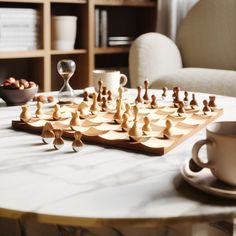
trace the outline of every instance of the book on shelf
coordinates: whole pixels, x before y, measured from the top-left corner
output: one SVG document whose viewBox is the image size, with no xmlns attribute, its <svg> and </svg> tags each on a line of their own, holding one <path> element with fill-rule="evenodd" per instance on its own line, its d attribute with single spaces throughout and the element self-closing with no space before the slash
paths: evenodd
<svg viewBox="0 0 236 236">
<path fill-rule="evenodd" d="M 95 32 L 94 32 L 95 34 L 95 47 L 99 47 L 100 45 L 100 11 L 97 7 L 95 10 L 95 15 L 94 19 L 95 21 L 94 25 L 95 29 L 94 28 Z"/>
<path fill-rule="evenodd" d="M 107 33 L 108 29 L 108 21 L 107 10 L 101 10 L 101 15 L 100 28 L 101 42 L 100 46 L 103 47 L 107 47 L 108 31 Z"/>
<path fill-rule="evenodd" d="M 108 38 L 108 45 L 111 46 L 129 46 L 131 45 L 133 41 L 133 37 L 127 36 L 111 36 L 109 37 Z"/>
</svg>

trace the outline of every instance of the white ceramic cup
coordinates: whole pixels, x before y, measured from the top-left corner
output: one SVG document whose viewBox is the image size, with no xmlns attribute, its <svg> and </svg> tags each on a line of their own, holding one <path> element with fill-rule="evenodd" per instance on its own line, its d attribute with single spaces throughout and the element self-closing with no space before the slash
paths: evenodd
<svg viewBox="0 0 236 236">
<path fill-rule="evenodd" d="M 211 124 L 207 126 L 206 132 L 207 136 L 206 139 L 197 141 L 194 145 L 192 151 L 192 157 L 196 164 L 204 168 L 209 168 L 214 176 L 220 180 L 226 183 L 231 185 L 236 186 L 236 122 L 232 121 L 224 121 L 222 122 L 216 122 Z M 199 156 L 199 151 L 203 145 L 207 145 L 207 162 L 203 162 L 203 161 Z"/>
<path fill-rule="evenodd" d="M 120 73 L 120 71 L 110 70 L 94 70 L 93 73 L 93 84 L 95 88 L 95 89 L 98 93 L 99 88 L 98 84 L 99 80 L 103 81 L 103 86 L 106 86 L 108 91 L 109 89 L 114 95 L 118 93 L 118 90 L 120 86 L 125 86 L 128 80 L 126 75 Z"/>
<path fill-rule="evenodd" d="M 75 16 L 52 16 L 52 26 L 51 24 L 52 30 L 52 49 L 59 50 L 73 50 L 76 38 L 77 24 L 77 17 Z"/>
</svg>

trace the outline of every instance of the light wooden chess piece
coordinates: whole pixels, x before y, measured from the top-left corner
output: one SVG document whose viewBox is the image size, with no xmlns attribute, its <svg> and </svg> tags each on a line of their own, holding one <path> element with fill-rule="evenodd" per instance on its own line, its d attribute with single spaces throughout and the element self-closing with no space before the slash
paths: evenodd
<svg viewBox="0 0 236 236">
<path fill-rule="evenodd" d="M 80 131 L 76 131 L 74 134 L 74 140 L 72 144 L 72 149 L 76 152 L 78 152 L 84 144 L 83 143 L 81 140 L 82 134 Z"/>
<path fill-rule="evenodd" d="M 166 122 L 165 126 L 166 125 L 164 130 L 163 131 L 163 137 L 166 139 L 170 139 L 170 138 L 172 135 L 172 131 L 171 130 L 172 126 L 173 126 L 171 121 L 168 119 L 167 118 Z"/>
<path fill-rule="evenodd" d="M 117 123 L 121 123 L 122 119 L 122 113 L 121 104 L 121 100 L 118 98 L 116 101 L 116 112 L 113 117 L 113 120 Z"/>
<path fill-rule="evenodd" d="M 43 103 L 39 101 L 37 101 L 35 114 L 37 118 L 38 116 L 39 118 L 39 116 L 44 114 L 42 107 L 43 107 Z"/>
<path fill-rule="evenodd" d="M 52 115 L 52 119 L 55 120 L 60 120 L 61 118 L 60 106 L 61 105 L 57 104 L 54 106 L 53 114 Z"/>
<path fill-rule="evenodd" d="M 128 134 L 130 138 L 131 141 L 137 141 L 141 138 L 143 133 L 142 131 L 143 130 L 139 128 L 138 123 L 138 114 L 139 110 L 137 106 L 134 106 L 134 115 L 135 117 L 133 126 L 129 129 Z"/>
<path fill-rule="evenodd" d="M 130 127 L 129 116 L 127 113 L 124 113 L 122 116 L 122 120 L 121 127 L 123 131 L 128 131 Z"/>
<path fill-rule="evenodd" d="M 46 144 L 51 143 L 53 139 L 55 136 L 53 131 L 53 127 L 51 123 L 50 122 L 46 122 L 44 126 L 43 127 L 41 137 L 42 137 L 42 141 Z"/>
<path fill-rule="evenodd" d="M 80 116 L 80 112 L 78 111 L 74 111 L 76 112 L 71 112 L 72 117 L 70 121 L 70 126 L 72 130 L 74 126 L 80 126 L 81 124 Z"/>
<path fill-rule="evenodd" d="M 58 150 L 64 145 L 64 140 L 62 138 L 63 130 L 59 129 L 54 129 L 55 138 L 53 142 L 54 148 Z"/>
<path fill-rule="evenodd" d="M 125 106 L 125 112 L 123 113 L 125 113 L 129 116 L 129 120 L 130 119 L 132 115 L 131 112 L 131 107 L 129 103 L 126 103 Z"/>
<path fill-rule="evenodd" d="M 93 114 L 97 113 L 99 110 L 99 106 L 97 102 L 97 96 L 98 96 L 96 92 L 94 92 L 93 95 L 93 102 L 90 108 L 90 112 Z"/>
<path fill-rule="evenodd" d="M 124 89 L 121 85 L 118 90 L 118 92 L 119 96 L 118 96 L 121 102 L 121 109 L 124 110 L 125 110 L 125 105 L 123 101 L 123 95 Z"/>
<path fill-rule="evenodd" d="M 151 122 L 149 117 L 145 116 L 143 122 L 144 120 L 144 126 L 143 124 L 142 130 L 144 135 L 149 135 L 151 133 L 152 129 L 152 128 L 150 124 Z"/>
<path fill-rule="evenodd" d="M 20 120 L 26 123 L 30 121 L 31 117 L 31 112 L 30 114 L 29 106 L 27 105 L 22 105 L 21 107 L 22 111 L 20 115 Z"/>
</svg>

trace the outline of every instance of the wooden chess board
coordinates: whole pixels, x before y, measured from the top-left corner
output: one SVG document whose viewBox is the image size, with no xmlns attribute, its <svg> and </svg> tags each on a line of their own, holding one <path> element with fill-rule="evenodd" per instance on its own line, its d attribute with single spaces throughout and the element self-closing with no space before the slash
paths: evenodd
<svg viewBox="0 0 236 236">
<path fill-rule="evenodd" d="M 67 105 L 62 105 L 60 109 L 61 115 L 61 119 L 57 120 L 53 120 L 52 117 L 53 109 L 46 110 L 44 114 L 37 117 L 33 116 L 28 122 L 23 122 L 19 120 L 12 121 L 12 128 L 30 132 L 41 133 L 46 122 L 50 122 L 55 129 L 63 129 L 63 137 L 73 139 L 75 131 L 80 131 L 82 134 L 82 140 L 89 143 L 93 143 L 115 147 L 125 150 L 127 149 L 147 153 L 158 155 L 162 155 L 168 152 L 201 129 L 205 127 L 217 118 L 223 113 L 223 109 L 215 107 L 211 112 L 203 113 L 202 108 L 197 106 L 193 107 L 188 105 L 184 107 L 186 111 L 184 114 L 178 114 L 173 102 L 169 101 L 158 101 L 157 107 L 151 108 L 150 103 L 146 104 L 138 104 L 139 109 L 138 116 L 138 125 L 141 130 L 144 123 L 143 122 L 144 117 L 148 116 L 149 118 L 152 131 L 145 135 L 143 135 L 136 141 L 132 141 L 127 132 L 122 131 L 121 124 L 114 122 L 113 118 L 116 111 L 116 101 L 112 101 L 108 103 L 108 108 L 105 112 L 99 111 L 95 114 L 88 112 L 84 119 L 81 119 L 81 125 L 70 127 L 71 113 L 78 110 L 79 104 Z M 169 139 L 164 138 L 163 131 L 165 128 L 167 119 L 171 121 L 172 125 L 171 130 L 171 135 Z M 131 108 L 135 105 L 134 100 L 130 99 L 123 100 L 124 103 L 129 103 Z M 130 121 L 131 127 L 133 123 L 133 118 L 131 114 Z M 88 108 L 92 103 L 92 101 L 87 102 Z M 134 112 L 132 108 L 130 112 Z"/>
</svg>

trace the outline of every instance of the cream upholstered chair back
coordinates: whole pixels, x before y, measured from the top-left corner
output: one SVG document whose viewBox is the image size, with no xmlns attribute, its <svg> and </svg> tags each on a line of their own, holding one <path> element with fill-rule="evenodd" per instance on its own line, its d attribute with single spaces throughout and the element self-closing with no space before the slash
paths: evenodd
<svg viewBox="0 0 236 236">
<path fill-rule="evenodd" d="M 177 45 L 180 50 L 184 67 L 197 67 L 221 69 L 236 70 L 236 0 L 200 0 L 190 11 L 180 27 L 177 38 Z"/>
</svg>

